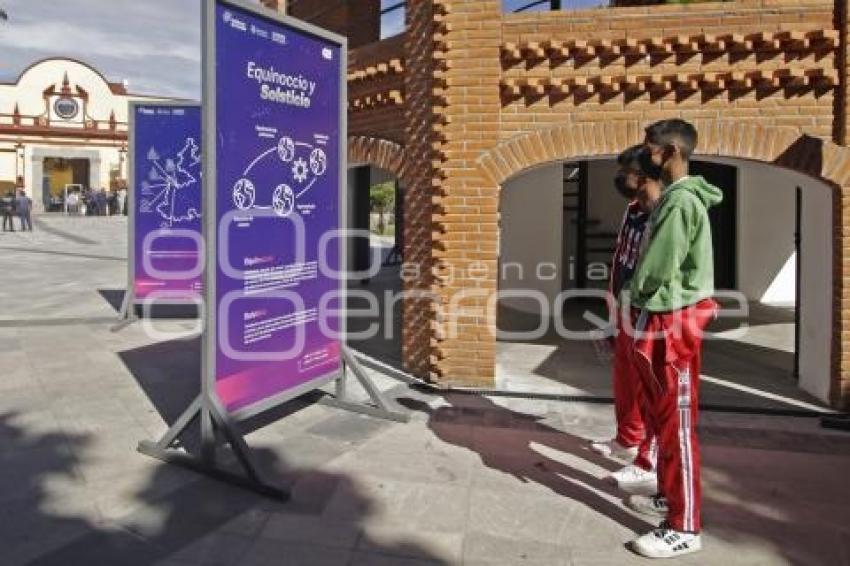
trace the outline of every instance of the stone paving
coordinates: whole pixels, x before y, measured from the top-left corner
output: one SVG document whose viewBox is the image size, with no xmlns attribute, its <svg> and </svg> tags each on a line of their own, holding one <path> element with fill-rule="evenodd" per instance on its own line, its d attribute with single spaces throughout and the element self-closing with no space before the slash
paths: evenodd
<svg viewBox="0 0 850 566">
<path fill-rule="evenodd" d="M 370 371 L 379 385 L 413 415 L 410 424 L 384 422 L 301 400 L 247 424 L 248 439 L 267 473 L 292 489 L 292 499 L 284 505 L 137 454 L 137 441 L 158 438 L 197 391 L 199 365 L 193 320 L 156 320 L 156 329 L 185 333 L 184 340 L 153 341 L 139 323 L 111 333 L 126 276 L 124 219 L 42 217 L 33 234 L 0 234 L 0 564 L 73 565 L 504 565 L 617 565 L 646 563 L 626 550 L 623 544 L 651 525 L 623 508 L 621 494 L 603 479 L 617 465 L 588 452 L 586 438 L 605 438 L 613 432 L 611 406 L 426 393 Z M 676 562 L 701 565 L 850 564 L 850 434 L 821 430 L 816 420 L 705 412 L 700 423 L 704 447 L 705 552 Z"/>
</svg>

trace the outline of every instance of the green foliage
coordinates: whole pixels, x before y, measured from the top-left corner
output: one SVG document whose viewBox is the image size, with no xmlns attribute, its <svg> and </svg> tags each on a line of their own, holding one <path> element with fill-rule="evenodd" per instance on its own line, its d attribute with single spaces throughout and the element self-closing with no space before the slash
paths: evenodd
<svg viewBox="0 0 850 566">
<path fill-rule="evenodd" d="M 384 183 L 373 185 L 370 189 L 370 207 L 371 211 L 376 211 L 379 215 L 377 230 L 379 234 L 384 234 L 386 230 L 385 213 L 394 207 L 395 195 L 395 184 L 392 180 Z"/>
<path fill-rule="evenodd" d="M 395 195 L 395 188 L 392 180 L 384 183 L 373 185 L 370 189 L 370 209 L 377 212 L 386 212 L 394 205 Z"/>
</svg>

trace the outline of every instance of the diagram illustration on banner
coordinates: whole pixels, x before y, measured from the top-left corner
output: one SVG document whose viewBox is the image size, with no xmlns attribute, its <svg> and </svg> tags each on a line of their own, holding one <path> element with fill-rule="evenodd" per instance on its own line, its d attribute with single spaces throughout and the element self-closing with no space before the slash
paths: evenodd
<svg viewBox="0 0 850 566">
<path fill-rule="evenodd" d="M 128 285 L 120 315 L 121 321 L 129 321 L 139 303 L 152 308 L 154 304 L 196 305 L 200 303 L 203 286 L 203 241 L 201 233 L 203 183 L 202 179 L 201 108 L 197 103 L 179 102 L 145 103 L 133 101 L 130 113 L 128 207 Z"/>
<path fill-rule="evenodd" d="M 234 184 L 232 193 L 234 205 L 240 210 L 259 209 L 272 209 L 278 216 L 285 217 L 291 214 L 295 207 L 296 200 L 307 193 L 328 169 L 328 159 L 325 149 L 303 142 L 297 142 L 288 136 L 282 136 L 276 146 L 266 150 L 253 160 L 245 170 L 243 176 Z M 251 176 L 253 169 L 262 167 L 267 162 L 273 167 L 280 169 L 279 183 L 273 187 L 260 187 L 260 195 L 258 195 L 258 183 Z M 315 135 L 316 144 L 328 144 L 328 136 Z"/>
<path fill-rule="evenodd" d="M 200 146 L 193 137 L 187 137 L 181 150 L 174 156 L 164 158 L 155 146 L 151 146 L 147 153 L 147 170 L 146 179 L 140 183 L 141 197 L 139 204 L 139 214 L 158 214 L 161 219 L 161 227 L 169 227 L 188 222 L 201 217 L 201 213 L 199 208 L 201 187 L 200 181 L 201 165 Z"/>
</svg>

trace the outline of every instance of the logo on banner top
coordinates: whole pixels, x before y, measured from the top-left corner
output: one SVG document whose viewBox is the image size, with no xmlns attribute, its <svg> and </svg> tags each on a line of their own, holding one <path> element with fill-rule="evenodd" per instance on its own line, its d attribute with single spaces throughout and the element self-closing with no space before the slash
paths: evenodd
<svg viewBox="0 0 850 566">
<path fill-rule="evenodd" d="M 73 98 L 63 97 L 57 99 L 54 103 L 54 112 L 61 118 L 67 120 L 75 118 L 79 112 L 79 104 Z"/>
<path fill-rule="evenodd" d="M 248 27 L 246 23 L 240 20 L 230 11 L 223 11 L 222 18 L 225 23 L 230 24 L 231 27 L 237 29 L 241 31 L 247 31 Z"/>
</svg>

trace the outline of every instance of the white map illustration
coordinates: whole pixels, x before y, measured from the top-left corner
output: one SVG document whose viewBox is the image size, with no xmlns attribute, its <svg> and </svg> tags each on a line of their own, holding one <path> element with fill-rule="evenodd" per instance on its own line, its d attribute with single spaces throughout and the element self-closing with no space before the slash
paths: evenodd
<svg viewBox="0 0 850 566">
<path fill-rule="evenodd" d="M 146 156 L 148 170 L 145 181 L 141 182 L 142 194 L 139 210 L 143 213 L 156 213 L 161 217 L 161 227 L 170 227 L 202 217 L 199 209 L 200 197 L 201 159 L 200 148 L 194 138 L 187 138 L 183 147 L 175 156 L 163 157 L 156 147 L 151 147 Z"/>
<path fill-rule="evenodd" d="M 302 142 L 298 142 L 287 136 L 282 136 L 276 146 L 265 151 L 255 158 L 244 171 L 243 176 L 234 183 L 232 194 L 234 204 L 239 210 L 260 209 L 272 209 L 279 217 L 285 217 L 292 213 L 298 198 L 308 192 L 327 169 L 327 156 L 323 148 Z M 270 192 L 270 198 L 267 203 L 258 204 L 258 190 L 255 182 L 250 177 L 252 170 L 266 159 L 273 159 L 282 165 L 282 177 Z"/>
</svg>

